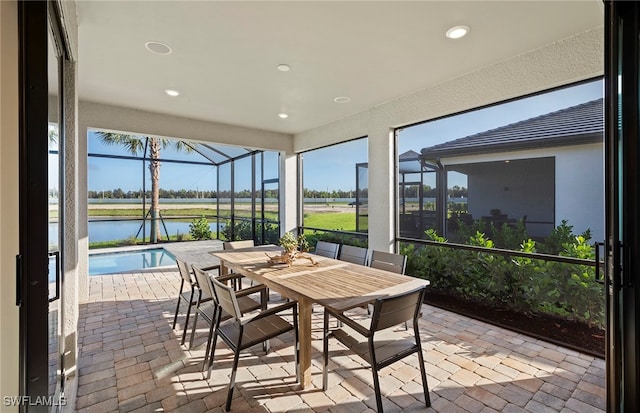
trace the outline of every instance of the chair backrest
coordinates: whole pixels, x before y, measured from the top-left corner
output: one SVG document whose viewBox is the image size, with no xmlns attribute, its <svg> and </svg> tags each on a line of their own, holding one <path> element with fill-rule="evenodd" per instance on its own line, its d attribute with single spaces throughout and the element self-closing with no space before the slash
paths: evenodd
<svg viewBox="0 0 640 413">
<path fill-rule="evenodd" d="M 338 255 L 340 245 L 336 243 L 332 243 L 323 241 L 317 241 L 315 249 L 314 254 L 330 258 L 336 259 Z"/>
<path fill-rule="evenodd" d="M 206 272 L 199 268 L 194 265 L 192 265 L 195 277 L 196 284 L 201 291 L 202 292 L 201 299 L 213 298 L 215 301 L 215 295 L 212 284 L 210 276 Z"/>
<path fill-rule="evenodd" d="M 371 257 L 369 265 L 370 267 L 384 270 L 392 272 L 399 274 L 403 274 L 405 273 L 407 258 L 405 255 L 397 254 L 381 251 L 373 251 Z"/>
<path fill-rule="evenodd" d="M 406 321 L 417 319 L 420 315 L 420 310 L 423 300 L 426 287 L 424 286 L 414 290 L 396 295 L 376 299 L 372 315 L 371 331 L 378 331 L 395 326 Z"/>
<path fill-rule="evenodd" d="M 188 283 L 191 284 L 193 283 L 193 280 L 191 276 L 191 273 L 189 265 L 186 262 L 176 258 L 176 262 L 178 267 L 179 272 L 183 280 Z"/>
<path fill-rule="evenodd" d="M 255 246 L 254 241 L 255 240 L 242 240 L 238 241 L 227 241 L 223 242 L 223 250 L 230 250 L 246 248 L 250 248 Z"/>
<path fill-rule="evenodd" d="M 235 293 L 232 287 L 226 285 L 222 283 L 216 279 L 212 279 L 213 286 L 218 304 L 222 309 L 222 310 L 230 315 L 237 320 L 242 317 L 239 307 Z"/>
<path fill-rule="evenodd" d="M 362 265 L 366 265 L 367 261 L 368 253 L 368 248 L 359 247 L 348 245 L 342 245 L 340 249 L 339 260 L 357 264 Z"/>
</svg>

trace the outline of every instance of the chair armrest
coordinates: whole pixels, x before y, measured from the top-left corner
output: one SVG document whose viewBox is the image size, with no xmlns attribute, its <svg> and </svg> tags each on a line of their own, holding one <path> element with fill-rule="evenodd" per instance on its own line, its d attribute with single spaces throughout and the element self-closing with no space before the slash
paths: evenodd
<svg viewBox="0 0 640 413">
<path fill-rule="evenodd" d="M 268 287 L 262 284 L 258 284 L 251 287 L 243 289 L 236 291 L 236 297 L 240 297 L 244 296 L 263 291 Z"/>
<path fill-rule="evenodd" d="M 334 317 L 357 332 L 365 337 L 370 337 L 372 334 L 372 332 L 361 324 L 354 320 L 344 315 L 345 314 L 335 312 L 330 310 L 325 307 L 325 317 L 329 317 L 327 316 L 330 315 Z"/>
<path fill-rule="evenodd" d="M 257 314 L 252 314 L 244 316 L 239 319 L 241 325 L 245 325 L 253 321 L 270 316 L 287 309 L 297 307 L 297 301 L 291 301 L 271 308 L 263 311 Z"/>
<path fill-rule="evenodd" d="M 213 265 L 215 266 L 204 267 L 200 268 L 202 271 L 207 272 L 218 269 L 218 272 L 220 272 L 220 265 Z"/>
<path fill-rule="evenodd" d="M 228 275 L 223 275 L 215 276 L 214 278 L 222 283 L 226 282 L 225 281 L 243 278 L 243 276 L 239 274 L 226 274 Z"/>
</svg>

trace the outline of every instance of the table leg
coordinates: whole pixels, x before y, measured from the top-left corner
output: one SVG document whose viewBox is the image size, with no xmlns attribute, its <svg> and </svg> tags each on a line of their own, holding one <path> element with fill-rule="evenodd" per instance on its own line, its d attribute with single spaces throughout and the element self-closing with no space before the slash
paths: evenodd
<svg viewBox="0 0 640 413">
<path fill-rule="evenodd" d="M 312 307 L 312 302 L 305 299 L 298 300 L 299 308 L 299 343 L 300 349 L 299 356 L 301 379 L 301 388 L 303 389 L 311 384 L 311 351 L 312 331 L 311 327 Z"/>
</svg>

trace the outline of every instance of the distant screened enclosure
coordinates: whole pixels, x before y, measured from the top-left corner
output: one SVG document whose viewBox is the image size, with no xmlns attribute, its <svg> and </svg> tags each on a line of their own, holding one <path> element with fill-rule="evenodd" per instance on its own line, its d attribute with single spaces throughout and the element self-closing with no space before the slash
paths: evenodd
<svg viewBox="0 0 640 413">
<path fill-rule="evenodd" d="M 301 153 L 299 158 L 302 186 L 302 208 L 303 212 L 302 225 L 306 234 L 314 238 L 336 241 L 359 245 L 366 245 L 366 236 L 368 229 L 368 138 L 365 137 Z"/>
<path fill-rule="evenodd" d="M 278 203 L 279 199 L 279 153 L 209 143 L 163 138 L 160 145 L 158 182 L 159 212 L 157 217 L 159 241 L 216 238 L 228 240 L 253 239 L 258 243 L 273 242 L 278 239 L 279 229 Z M 88 133 L 88 174 L 89 242 L 93 248 L 115 242 L 126 243 L 150 242 L 152 220 L 153 161 L 150 146 L 150 137 L 134 136 L 141 144 L 135 149 L 120 142 L 110 142 L 94 130 Z"/>
<path fill-rule="evenodd" d="M 495 238 L 503 227 L 515 229 L 527 237 L 541 242 L 552 234 L 556 227 L 565 223 L 576 234 L 586 233 L 596 240 L 603 240 L 604 234 L 603 108 L 603 88 L 601 80 L 595 80 L 403 128 L 397 131 L 398 194 L 397 199 L 398 223 L 397 236 L 406 238 L 429 239 L 436 235 L 458 242 L 464 242 L 478 230 Z"/>
</svg>

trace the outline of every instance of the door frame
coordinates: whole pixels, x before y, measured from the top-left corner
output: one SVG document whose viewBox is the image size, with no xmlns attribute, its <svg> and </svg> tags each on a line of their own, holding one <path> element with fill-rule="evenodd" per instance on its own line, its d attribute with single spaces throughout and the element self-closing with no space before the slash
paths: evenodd
<svg viewBox="0 0 640 413">
<path fill-rule="evenodd" d="M 47 69 L 47 49 L 48 34 L 47 29 L 47 1 L 19 1 L 18 7 L 19 57 L 19 254 L 17 258 L 17 282 L 16 303 L 19 307 L 19 336 L 20 394 L 29 398 L 48 396 L 48 237 L 43 235 L 44 229 L 48 227 L 47 198 L 48 174 L 48 88 Z M 46 406 L 29 406 L 22 403 L 20 411 L 48 411 Z"/>
<path fill-rule="evenodd" d="M 640 344 L 638 340 L 640 329 L 640 159 L 640 38 L 640 4 L 633 2 L 612 1 L 606 0 L 605 5 L 605 164 L 606 178 L 606 300 L 607 322 L 606 374 L 607 394 L 606 406 L 608 412 L 637 412 L 640 407 L 640 395 L 636 392 L 640 382 Z"/>
</svg>

